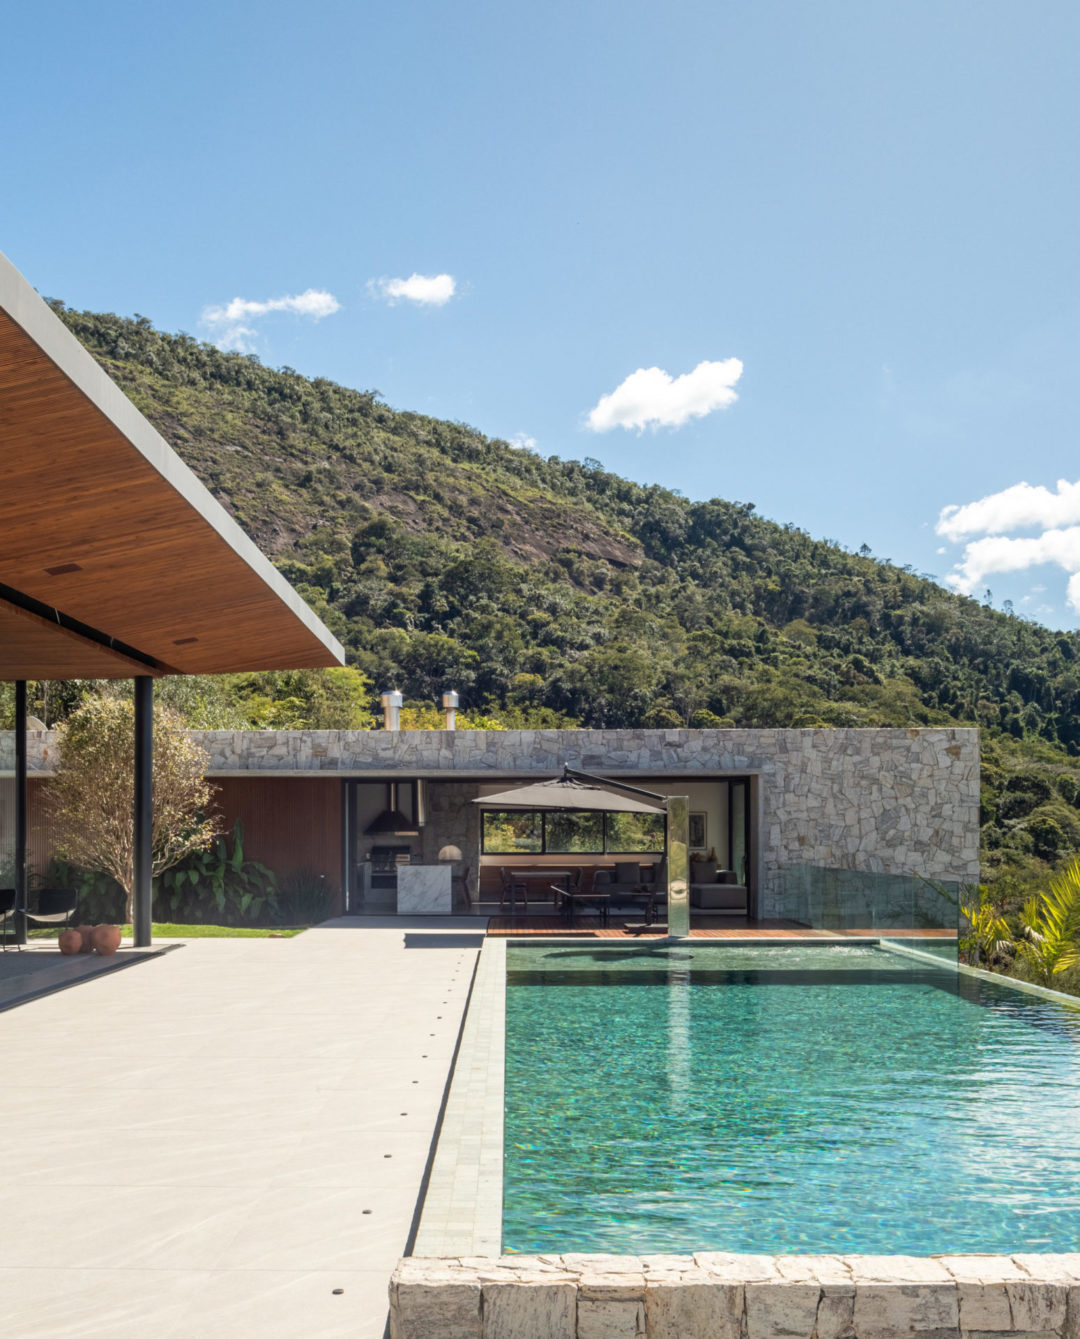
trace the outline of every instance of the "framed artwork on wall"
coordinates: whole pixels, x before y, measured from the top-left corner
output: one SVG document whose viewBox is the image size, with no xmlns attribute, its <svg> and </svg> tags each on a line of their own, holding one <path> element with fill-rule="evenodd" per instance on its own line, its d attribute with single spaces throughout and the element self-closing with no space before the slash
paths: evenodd
<svg viewBox="0 0 1080 1339">
<path fill-rule="evenodd" d="M 704 849 L 706 845 L 706 814 L 690 812 L 689 817 L 689 848 L 694 849 Z"/>
</svg>

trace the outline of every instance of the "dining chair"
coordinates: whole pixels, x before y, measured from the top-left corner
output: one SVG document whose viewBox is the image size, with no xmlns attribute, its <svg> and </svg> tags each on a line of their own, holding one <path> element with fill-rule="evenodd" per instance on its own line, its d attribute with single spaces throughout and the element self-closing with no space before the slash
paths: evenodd
<svg viewBox="0 0 1080 1339">
<path fill-rule="evenodd" d="M 501 866 L 499 870 L 501 887 L 500 911 L 506 906 L 512 915 L 515 914 L 518 898 L 520 898 L 524 914 L 528 915 L 528 899 L 527 882 L 519 880 L 513 880 L 509 869 Z"/>
<path fill-rule="evenodd" d="M 471 866 L 467 863 L 463 863 L 459 871 L 452 872 L 451 879 L 452 895 L 460 894 L 468 911 L 472 912 L 473 902 L 470 885 Z"/>
</svg>

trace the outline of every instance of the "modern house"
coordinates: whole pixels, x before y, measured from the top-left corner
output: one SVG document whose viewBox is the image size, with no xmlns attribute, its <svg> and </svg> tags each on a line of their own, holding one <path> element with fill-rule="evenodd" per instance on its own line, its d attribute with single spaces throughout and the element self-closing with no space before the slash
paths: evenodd
<svg viewBox="0 0 1080 1339">
<path fill-rule="evenodd" d="M 476 802 L 488 795 L 558 774 L 564 764 L 689 800 L 691 849 L 702 886 L 721 876 L 746 894 L 740 905 L 700 887 L 691 909 L 697 924 L 739 910 L 753 919 L 790 919 L 821 928 L 956 928 L 956 909 L 937 891 L 978 879 L 979 732 L 969 729 L 390 731 L 200 732 L 226 824 L 243 820 L 246 852 L 281 874 L 303 867 L 324 874 L 342 912 L 387 914 L 399 909 L 400 868 L 448 869 L 457 876 L 453 912 L 499 910 L 501 869 L 527 862 L 531 869 L 579 867 L 587 878 L 620 860 L 657 861 L 663 855 L 663 822 L 633 815 L 489 811 Z M 38 800 L 40 783 L 49 775 L 52 735 L 29 734 L 31 864 L 41 865 L 49 856 L 48 824 Z M 11 739 L 0 736 L 0 776 L 11 773 Z"/>
<path fill-rule="evenodd" d="M 567 865 L 588 885 L 603 867 L 658 865 L 667 841 L 662 815 L 483 808 L 484 797 L 558 774 L 565 765 L 687 800 L 692 910 L 701 917 L 741 914 L 754 919 L 785 918 L 816 926 L 954 926 L 954 909 L 934 886 L 973 882 L 978 874 L 979 739 L 975 730 L 807 730 L 385 731 L 211 732 L 202 735 L 226 825 L 243 820 L 247 853 L 282 874 L 305 867 L 324 875 L 342 911 L 358 914 L 415 910 L 438 891 L 447 912 L 499 908 L 505 868 L 527 864 L 541 894 Z M 163 675 L 341 664 L 343 648 L 11 264 L 0 256 L 0 634 L 0 678 L 15 682 L 16 730 L 0 739 L 0 874 L 10 873 L 15 908 L 27 908 L 27 868 L 44 873 L 52 848 L 40 785 L 50 774 L 55 742 L 47 732 L 27 730 L 27 679 L 132 678 L 135 682 L 135 938 L 150 939 L 150 794 L 153 678 Z"/>
</svg>

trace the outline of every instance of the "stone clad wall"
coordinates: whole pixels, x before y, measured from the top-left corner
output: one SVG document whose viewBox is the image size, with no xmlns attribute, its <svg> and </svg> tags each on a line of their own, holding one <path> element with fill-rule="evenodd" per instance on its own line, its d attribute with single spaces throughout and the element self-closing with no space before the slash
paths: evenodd
<svg viewBox="0 0 1080 1339">
<path fill-rule="evenodd" d="M 690 1257 L 577 1255 L 480 1259 L 402 1259 L 390 1282 L 391 1339 L 1080 1339 L 1080 1255 L 950 1256 L 766 1256 L 702 1253 Z"/>
<path fill-rule="evenodd" d="M 979 799 L 978 733 L 974 730 L 770 731 L 775 749 L 761 780 L 764 829 L 762 835 L 763 869 L 759 915 L 784 915 L 791 886 L 806 867 L 881 875 L 902 875 L 964 883 L 978 881 Z"/>
<path fill-rule="evenodd" d="M 465 863 L 470 864 L 471 885 L 475 888 L 480 841 L 480 808 L 472 802 L 476 794 L 476 784 L 446 781 L 428 785 L 426 793 L 426 821 L 421 833 L 421 859 L 423 863 L 436 863 L 439 850 L 446 845 L 454 845 L 462 850 Z"/>
<path fill-rule="evenodd" d="M 848 871 L 974 883 L 978 876 L 979 733 L 974 729 L 636 730 L 547 731 L 227 731 L 195 732 L 211 757 L 211 775 L 359 775 L 374 779 L 394 774 L 451 780 L 470 778 L 555 776 L 564 762 L 585 770 L 639 778 L 738 774 L 755 776 L 761 856 L 758 915 L 784 914 L 795 884 L 804 885 L 806 869 Z M 48 772 L 53 735 L 32 733 L 28 738 L 29 766 L 40 775 Z M 14 765 L 11 733 L 0 735 L 0 774 Z M 452 828 L 449 815 L 439 815 L 440 837 Z"/>
</svg>

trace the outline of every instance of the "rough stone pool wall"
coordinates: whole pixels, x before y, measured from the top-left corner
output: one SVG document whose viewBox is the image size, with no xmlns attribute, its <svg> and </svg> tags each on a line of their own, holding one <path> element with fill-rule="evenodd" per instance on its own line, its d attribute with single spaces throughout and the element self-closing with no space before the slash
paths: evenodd
<svg viewBox="0 0 1080 1339">
<path fill-rule="evenodd" d="M 690 1257 L 577 1255 L 483 1259 L 402 1259 L 390 1282 L 390 1339 L 1080 1339 L 1080 1255 L 952 1256 L 768 1256 L 704 1253 Z"/>
</svg>

